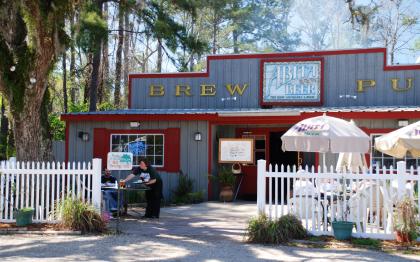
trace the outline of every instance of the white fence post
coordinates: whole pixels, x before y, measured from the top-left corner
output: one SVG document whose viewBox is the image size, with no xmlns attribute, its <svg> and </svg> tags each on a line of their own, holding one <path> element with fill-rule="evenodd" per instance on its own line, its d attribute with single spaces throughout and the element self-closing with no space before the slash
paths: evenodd
<svg viewBox="0 0 420 262">
<path fill-rule="evenodd" d="M 95 158 L 94 160 L 93 158 L 93 163 L 92 172 L 93 170 L 92 179 L 92 203 L 95 208 L 99 211 L 101 207 L 101 159 Z"/>
<path fill-rule="evenodd" d="M 405 182 L 407 182 L 403 179 L 406 174 L 406 162 L 404 161 L 399 161 L 398 163 L 397 161 L 397 166 L 398 184 L 398 200 L 401 200 L 405 191 Z"/>
<path fill-rule="evenodd" d="M 265 176 L 266 178 L 266 161 L 264 160 L 258 160 L 257 163 L 257 208 L 258 214 L 265 213 L 265 207 L 266 189 L 265 180 L 266 182 Z"/>
</svg>

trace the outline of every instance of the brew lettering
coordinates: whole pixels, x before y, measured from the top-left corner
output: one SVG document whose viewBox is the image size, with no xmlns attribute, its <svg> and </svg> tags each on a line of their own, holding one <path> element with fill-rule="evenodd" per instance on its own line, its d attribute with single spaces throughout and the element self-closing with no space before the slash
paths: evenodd
<svg viewBox="0 0 420 262">
<path fill-rule="evenodd" d="M 190 89 L 192 88 L 188 85 L 176 85 L 176 96 L 181 96 L 181 93 L 183 93 L 187 96 L 191 96 Z"/>
<path fill-rule="evenodd" d="M 232 90 L 232 85 L 227 83 L 226 88 L 229 92 L 232 97 L 235 93 L 236 92 L 240 95 L 241 95 L 242 97 L 243 93 L 248 86 L 248 84 L 244 84 L 242 88 L 241 88 L 239 84 L 236 84 Z"/>
<path fill-rule="evenodd" d="M 237 94 L 240 96 L 242 96 L 248 87 L 250 85 L 246 83 L 242 85 L 240 84 L 226 84 L 226 89 L 231 96 L 235 96 Z M 186 84 L 179 84 L 175 86 L 175 97 L 193 96 L 192 89 L 190 85 Z M 217 92 L 216 84 L 200 84 L 200 96 L 215 96 Z M 149 86 L 149 96 L 154 97 L 165 96 L 165 86 L 153 84 Z"/>
<path fill-rule="evenodd" d="M 204 84 L 199 87 L 201 87 L 201 91 L 200 95 L 203 96 L 212 96 L 216 95 L 216 86 L 214 85 L 206 85 Z"/>
<path fill-rule="evenodd" d="M 149 88 L 149 96 L 163 96 L 165 94 L 165 90 L 163 89 L 165 89 L 163 85 L 150 85 Z"/>
</svg>

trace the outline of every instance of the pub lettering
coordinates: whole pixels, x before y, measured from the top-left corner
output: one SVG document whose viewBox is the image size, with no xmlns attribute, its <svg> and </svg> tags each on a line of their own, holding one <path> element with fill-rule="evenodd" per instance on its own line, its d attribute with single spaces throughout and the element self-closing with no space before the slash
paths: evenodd
<svg viewBox="0 0 420 262">
<path fill-rule="evenodd" d="M 238 95 L 242 96 L 248 87 L 250 85 L 246 84 L 241 85 L 239 84 L 226 84 L 225 87 L 227 92 L 232 96 Z M 193 91 L 190 85 L 186 84 L 179 84 L 175 86 L 174 91 L 173 91 L 176 97 L 193 96 Z M 201 96 L 215 96 L 217 92 L 216 85 L 212 84 L 201 84 L 199 94 Z M 157 85 L 153 84 L 149 86 L 149 96 L 154 97 L 160 97 L 165 95 L 167 91 L 163 85 Z"/>
</svg>

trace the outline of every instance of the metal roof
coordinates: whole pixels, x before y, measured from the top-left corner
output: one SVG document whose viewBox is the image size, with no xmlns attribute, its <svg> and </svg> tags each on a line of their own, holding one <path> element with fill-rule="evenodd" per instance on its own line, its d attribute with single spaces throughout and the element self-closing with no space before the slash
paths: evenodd
<svg viewBox="0 0 420 262">
<path fill-rule="evenodd" d="M 355 107 L 291 107 L 271 108 L 267 109 L 261 108 L 216 109 L 135 109 L 113 110 L 107 111 L 85 112 L 79 112 L 64 114 L 63 115 L 73 116 L 80 115 L 150 115 L 159 114 L 163 115 L 184 114 L 217 114 L 223 116 L 248 116 L 256 115 L 263 116 L 282 115 L 287 116 L 300 115 L 301 113 L 324 112 L 399 112 L 420 112 L 420 107 L 416 106 L 402 106 L 384 107 L 370 106 L 372 107 L 364 106 L 359 106 Z"/>
</svg>

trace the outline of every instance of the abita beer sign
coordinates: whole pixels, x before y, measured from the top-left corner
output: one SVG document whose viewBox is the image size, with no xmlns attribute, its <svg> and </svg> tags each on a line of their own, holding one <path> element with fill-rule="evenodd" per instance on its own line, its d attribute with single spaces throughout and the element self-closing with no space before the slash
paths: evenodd
<svg viewBox="0 0 420 262">
<path fill-rule="evenodd" d="M 262 61 L 263 72 L 262 99 L 262 104 L 284 104 L 284 103 L 297 105 L 302 104 L 312 104 L 314 105 L 322 103 L 322 59 L 313 59 L 304 61 L 300 60 L 301 61 L 289 60 L 268 60 Z"/>
</svg>

